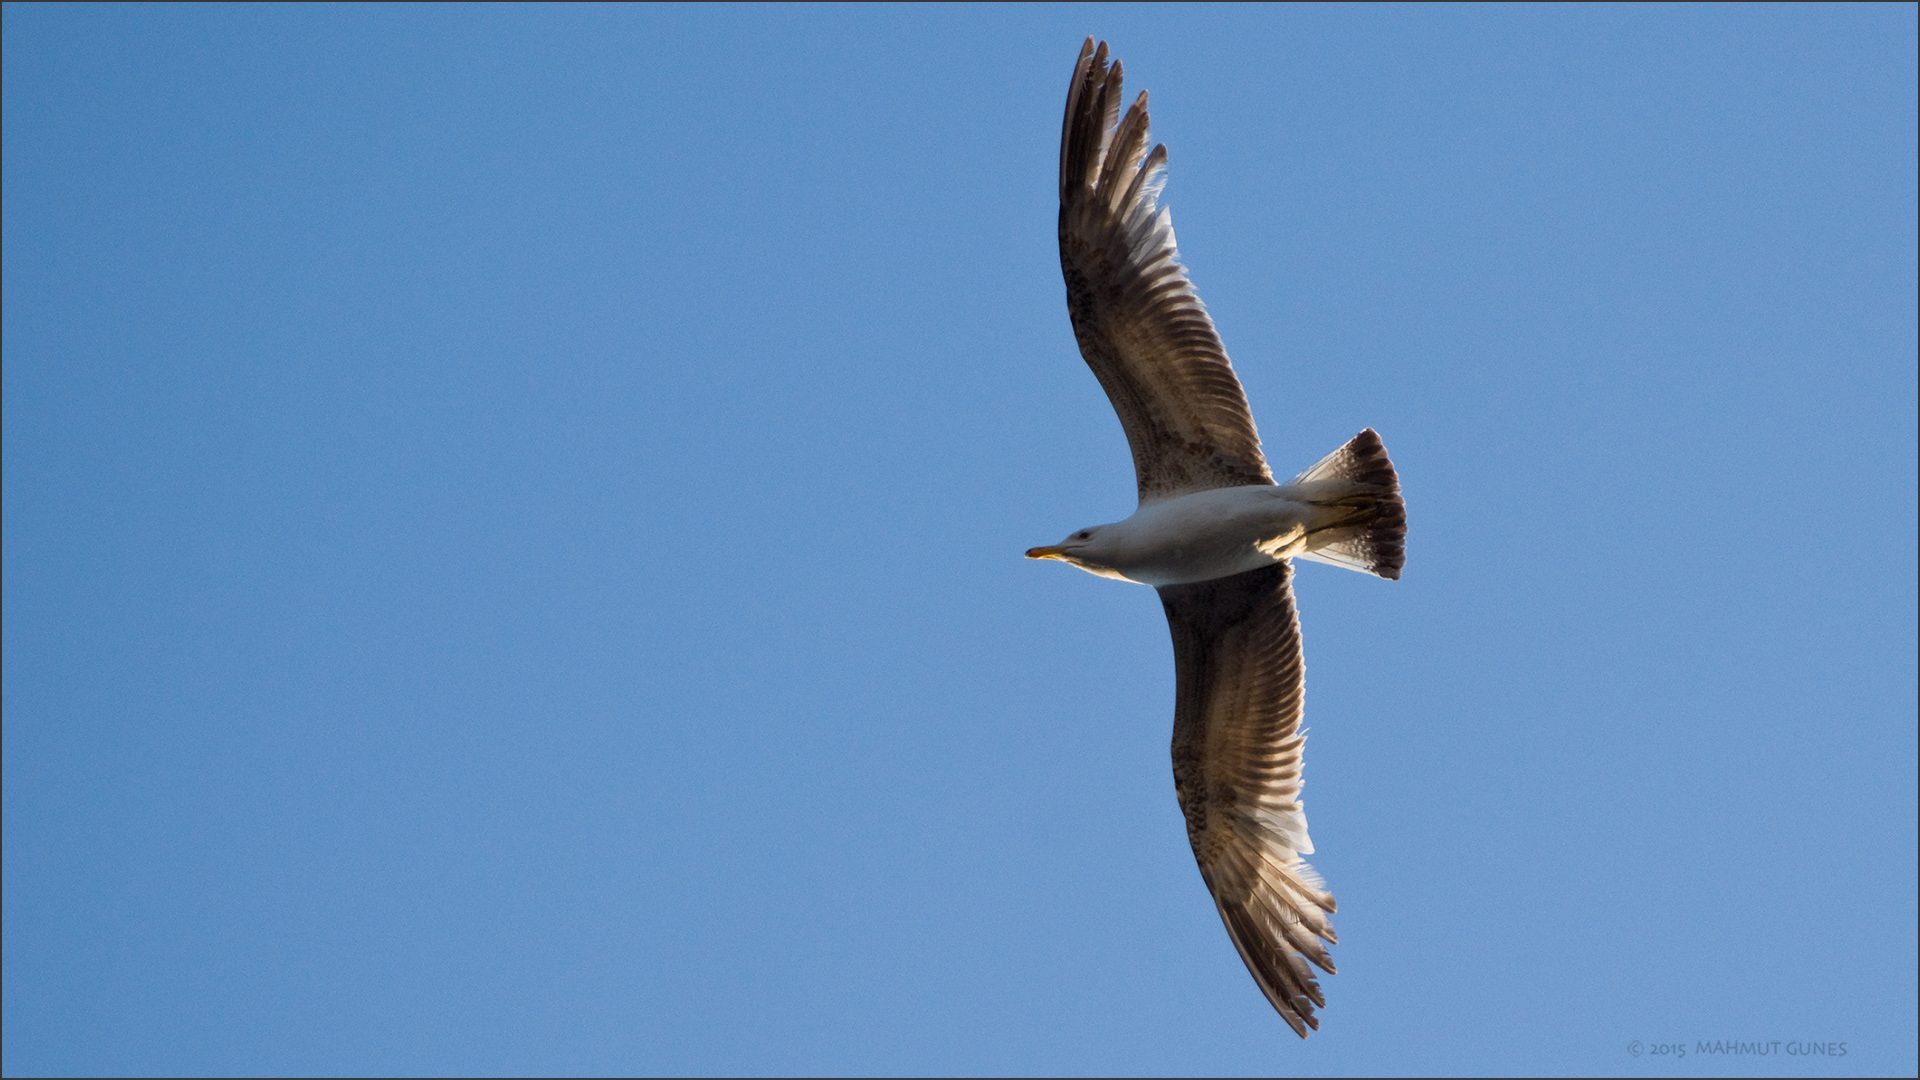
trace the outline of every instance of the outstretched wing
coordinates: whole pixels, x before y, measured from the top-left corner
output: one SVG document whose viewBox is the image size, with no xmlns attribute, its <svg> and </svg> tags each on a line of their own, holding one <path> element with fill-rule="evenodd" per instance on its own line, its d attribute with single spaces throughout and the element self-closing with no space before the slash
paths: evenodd
<svg viewBox="0 0 1920 1080">
<path fill-rule="evenodd" d="M 1069 312 L 1081 352 L 1110 398 L 1131 445 L 1141 503 L 1212 488 L 1272 482 L 1243 391 L 1209 317 L 1180 263 L 1168 212 L 1156 206 L 1165 178 L 1166 150 L 1160 145 L 1141 158 L 1150 136 L 1146 94 L 1142 92 L 1116 128 L 1122 85 L 1121 63 L 1107 64 L 1107 46 L 1087 39 L 1070 87 L 1062 134 L 1059 235 Z"/>
<path fill-rule="evenodd" d="M 1176 789 L 1199 868 L 1237 950 L 1269 1001 L 1300 1036 L 1319 1026 L 1312 1012 L 1326 1003 L 1308 961 L 1330 974 L 1335 970 L 1325 947 L 1337 939 L 1327 917 L 1336 906 L 1317 874 L 1299 856 L 1313 851 L 1299 794 L 1301 786 L 1303 665 L 1299 628 L 1290 586 L 1291 564 L 1284 562 L 1227 578 L 1159 589 L 1169 622 L 1176 660 L 1177 696 L 1172 752 Z"/>
</svg>

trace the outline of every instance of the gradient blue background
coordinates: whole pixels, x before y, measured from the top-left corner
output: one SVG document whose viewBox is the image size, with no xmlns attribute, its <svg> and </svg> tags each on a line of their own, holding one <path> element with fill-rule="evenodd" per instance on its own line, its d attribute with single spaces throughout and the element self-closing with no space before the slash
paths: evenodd
<svg viewBox="0 0 1920 1080">
<path fill-rule="evenodd" d="M 4 17 L 4 1065 L 6 1073 L 1909 1073 L 1916 1069 L 1916 8 L 111 8 L 7 5 Z M 1111 39 L 1171 151 L 1170 203 L 1184 254 L 1242 375 L 1277 472 L 1300 469 L 1368 424 L 1384 433 L 1409 493 L 1410 562 L 1399 584 L 1310 564 L 1298 575 L 1309 670 L 1308 810 L 1342 933 L 1322 1031 L 1302 1045 L 1263 1002 L 1226 940 L 1187 850 L 1167 767 L 1173 668 L 1155 596 L 1019 554 L 1132 509 L 1132 471 L 1117 422 L 1072 345 L 1054 247 L 1057 126 L 1073 55 L 1089 32 Z M 1846 1059 L 1701 1057 L 1699 1040 L 1845 1041 Z M 1686 1061 L 1629 1055 L 1633 1043 L 1683 1042 Z"/>
</svg>

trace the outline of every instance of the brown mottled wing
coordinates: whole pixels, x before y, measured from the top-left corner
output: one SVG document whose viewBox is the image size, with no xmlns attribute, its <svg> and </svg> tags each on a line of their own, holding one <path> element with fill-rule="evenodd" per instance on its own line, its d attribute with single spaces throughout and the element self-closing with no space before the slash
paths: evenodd
<svg viewBox="0 0 1920 1080">
<path fill-rule="evenodd" d="M 1150 137 L 1144 91 L 1116 127 L 1122 86 L 1121 63 L 1107 64 L 1107 46 L 1088 39 L 1076 66 L 1062 129 L 1059 235 L 1070 317 L 1081 352 L 1113 403 L 1131 446 L 1141 502 L 1219 487 L 1272 483 L 1244 392 L 1209 317 L 1180 264 L 1169 214 L 1156 206 L 1165 175 L 1166 150 L 1160 145 L 1141 158 Z"/>
<path fill-rule="evenodd" d="M 1290 586 L 1291 566 L 1285 562 L 1223 579 L 1158 589 L 1168 617 L 1176 660 L 1177 696 L 1172 752 L 1176 789 L 1198 865 L 1234 944 L 1260 988 L 1290 1026 L 1303 1037 L 1319 1025 L 1312 1012 L 1326 1003 L 1308 961 L 1330 974 L 1335 971 L 1325 946 L 1337 940 L 1327 918 L 1336 905 L 1317 874 L 1298 856 L 1313 851 L 1299 795 L 1301 786 L 1303 669 L 1300 633 Z"/>
</svg>

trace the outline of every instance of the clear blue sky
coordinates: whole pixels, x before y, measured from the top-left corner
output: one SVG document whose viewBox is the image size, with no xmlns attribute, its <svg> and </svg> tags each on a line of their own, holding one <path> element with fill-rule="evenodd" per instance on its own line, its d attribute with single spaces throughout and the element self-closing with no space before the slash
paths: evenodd
<svg viewBox="0 0 1920 1080">
<path fill-rule="evenodd" d="M 842 8 L 6 7 L 4 16 L 4 1066 L 6 1073 L 1910 1073 L 1916 1069 L 1916 8 Z M 1298 575 L 1308 661 L 1307 805 L 1342 934 L 1321 1032 L 1303 1045 L 1265 1005 L 1225 938 L 1188 852 L 1169 777 L 1172 661 L 1154 594 L 1019 555 L 1132 508 L 1124 437 L 1069 334 L 1053 234 L 1058 122 L 1072 60 L 1087 33 L 1111 39 L 1172 153 L 1167 197 L 1185 256 L 1244 380 L 1276 471 L 1291 472 L 1373 425 L 1402 470 L 1412 531 L 1398 584 L 1309 563 Z M 1702 1056 L 1701 1040 L 1778 1041 L 1777 1058 Z M 1784 1056 L 1806 1042 L 1845 1042 L 1844 1060 Z"/>
</svg>

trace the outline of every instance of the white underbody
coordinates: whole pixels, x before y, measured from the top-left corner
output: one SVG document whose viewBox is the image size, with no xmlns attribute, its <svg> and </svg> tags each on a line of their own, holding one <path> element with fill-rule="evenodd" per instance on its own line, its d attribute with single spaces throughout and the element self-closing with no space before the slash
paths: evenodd
<svg viewBox="0 0 1920 1080">
<path fill-rule="evenodd" d="M 1325 523 L 1330 509 L 1310 500 L 1317 485 L 1238 485 L 1203 491 L 1142 505 L 1131 518 L 1095 528 L 1084 542 L 1076 535 L 1063 544 L 1063 559 L 1095 574 L 1156 586 L 1184 584 L 1227 577 L 1308 553 L 1309 531 Z"/>
</svg>

